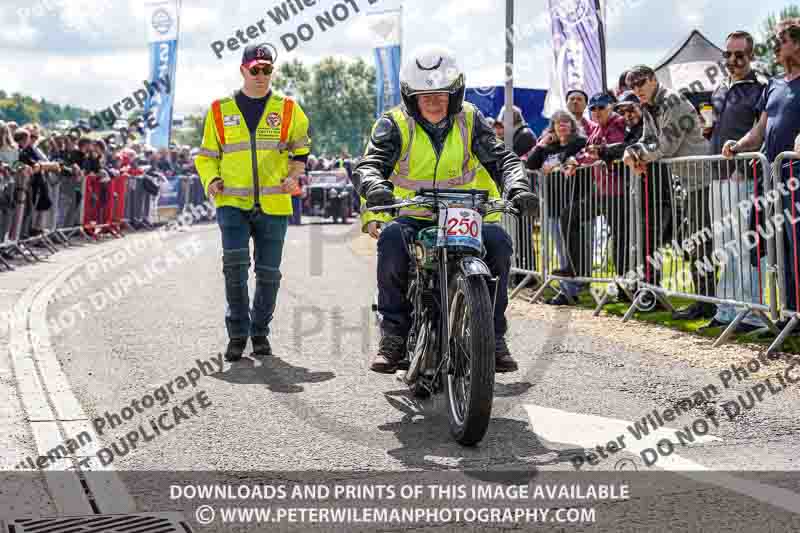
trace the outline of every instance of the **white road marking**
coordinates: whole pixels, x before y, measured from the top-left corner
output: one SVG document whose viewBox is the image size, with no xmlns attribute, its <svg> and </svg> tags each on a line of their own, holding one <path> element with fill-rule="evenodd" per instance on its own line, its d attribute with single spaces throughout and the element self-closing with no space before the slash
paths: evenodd
<svg viewBox="0 0 800 533">
<path fill-rule="evenodd" d="M 52 348 L 46 318 L 47 305 L 60 285 L 75 271 L 88 261 L 113 253 L 122 245 L 121 241 L 117 246 L 109 246 L 100 252 L 47 276 L 25 291 L 14 306 L 9 319 L 9 351 L 21 400 L 31 425 L 38 455 L 45 456 L 81 431 L 86 430 L 94 437 L 90 448 L 80 450 L 80 456 L 95 452 L 99 443 L 89 419 L 75 396 Z M 61 514 L 89 515 L 93 512 L 77 474 L 73 469 L 68 474 L 62 471 L 73 465 L 70 461 L 61 459 L 48 464 L 44 473 L 56 507 Z M 92 491 L 101 513 L 119 513 L 136 512 L 135 504 L 119 477 L 111 473 L 113 467 L 108 467 L 101 486 Z M 92 489 L 96 481 L 87 475 L 87 481 Z"/>
<path fill-rule="evenodd" d="M 547 441 L 580 446 L 590 451 L 615 439 L 621 434 L 625 434 L 626 450 L 637 455 L 647 448 L 654 448 L 659 440 L 666 438 L 679 445 L 674 429 L 663 427 L 638 440 L 626 429 L 634 423 L 618 419 L 576 413 L 529 404 L 525 404 L 533 432 Z M 758 501 L 796 513 L 800 514 L 800 495 L 788 490 L 728 475 L 672 453 L 669 457 L 660 456 L 654 466 L 670 471 L 702 483 L 710 483 L 750 497 Z M 721 440 L 716 436 L 695 436 L 695 442 L 702 443 Z M 730 471 L 735 469 L 730 467 L 724 471 Z"/>
</svg>

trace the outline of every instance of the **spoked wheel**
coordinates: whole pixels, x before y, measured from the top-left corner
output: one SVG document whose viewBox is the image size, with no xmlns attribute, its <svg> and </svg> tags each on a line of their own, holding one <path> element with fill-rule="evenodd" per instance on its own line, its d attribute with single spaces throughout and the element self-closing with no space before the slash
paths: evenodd
<svg viewBox="0 0 800 533">
<path fill-rule="evenodd" d="M 494 340 L 494 331 L 491 301 L 485 280 L 479 276 L 465 277 L 460 272 L 454 277 L 450 309 L 450 367 L 446 376 L 446 390 L 448 401 L 450 428 L 456 441 L 465 446 L 474 445 L 484 437 L 491 417 L 495 371 Z"/>
<path fill-rule="evenodd" d="M 411 366 L 414 366 L 417 376 L 410 388 L 413 396 L 419 399 L 427 399 L 430 395 L 430 391 L 422 383 L 422 378 L 419 374 L 423 373 L 428 365 L 427 358 L 431 352 L 431 347 L 433 342 L 432 333 L 432 326 L 430 321 L 426 319 L 422 319 L 422 323 L 416 333 L 416 337 L 413 349 L 408 353 Z"/>
</svg>

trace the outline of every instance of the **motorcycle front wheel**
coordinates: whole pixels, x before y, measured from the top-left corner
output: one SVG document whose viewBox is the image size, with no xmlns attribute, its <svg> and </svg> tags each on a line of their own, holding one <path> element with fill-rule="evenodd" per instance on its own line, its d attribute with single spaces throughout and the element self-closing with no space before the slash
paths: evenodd
<svg viewBox="0 0 800 533">
<path fill-rule="evenodd" d="M 460 272 L 453 277 L 449 318 L 450 326 L 449 368 L 446 377 L 446 390 L 451 433 L 457 442 L 466 446 L 474 445 L 484 438 L 491 416 L 495 370 L 495 350 L 492 305 L 485 279 L 479 276 L 466 277 Z"/>
</svg>

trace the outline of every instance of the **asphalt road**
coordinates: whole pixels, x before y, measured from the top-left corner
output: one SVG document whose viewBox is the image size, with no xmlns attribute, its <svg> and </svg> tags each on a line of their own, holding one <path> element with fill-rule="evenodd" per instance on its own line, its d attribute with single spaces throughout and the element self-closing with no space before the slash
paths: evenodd
<svg viewBox="0 0 800 533">
<path fill-rule="evenodd" d="M 630 422 L 669 406 L 711 383 L 719 384 L 718 372 L 693 366 L 650 350 L 631 350 L 626 344 L 573 331 L 569 321 L 589 320 L 586 315 L 560 310 L 554 320 L 531 319 L 527 302 L 515 302 L 510 310 L 509 344 L 521 366 L 519 372 L 497 375 L 492 421 L 485 439 L 475 448 L 463 448 L 450 439 L 444 396 L 419 403 L 394 377 L 375 374 L 366 368 L 377 341 L 374 320 L 369 310 L 375 291 L 374 245 L 348 226 L 310 224 L 289 228 L 282 269 L 283 277 L 271 338 L 274 356 L 262 359 L 247 358 L 196 378 L 196 386 L 178 383 L 201 359 L 214 366 L 227 342 L 224 326 L 224 292 L 218 231 L 214 225 L 197 226 L 169 241 L 163 248 L 146 250 L 104 270 L 87 265 L 73 274 L 86 283 L 73 294 L 61 294 L 47 309 L 53 325 L 83 301 L 87 316 L 50 335 L 54 350 L 73 390 L 90 419 L 105 418 L 102 441 L 106 447 L 162 413 L 174 423 L 173 405 L 195 396 L 192 410 L 186 403 L 175 427 L 125 453 L 116 452 L 113 463 L 140 509 L 164 501 L 190 515 L 197 501 L 169 500 L 167 490 L 151 478 L 177 471 L 238 472 L 220 477 L 228 481 L 248 478 L 247 472 L 282 472 L 280 479 L 382 479 L 435 481 L 445 475 L 462 475 L 471 482 L 517 470 L 524 480 L 561 471 L 576 481 L 574 459 L 586 445 L 582 442 L 552 440 L 567 428 L 600 445 L 611 439 L 578 416 L 587 415 Z M 563 531 L 641 531 L 646 530 L 785 531 L 799 528 L 790 504 L 775 507 L 714 484 L 692 491 L 678 475 L 673 489 L 664 470 L 643 465 L 641 455 L 622 450 L 592 466 L 584 464 L 579 472 L 604 471 L 608 476 L 639 475 L 638 494 L 626 502 L 599 502 L 597 524 L 568 524 Z M 719 439 L 674 450 L 684 462 L 670 470 L 686 470 L 685 464 L 715 470 L 796 470 L 799 397 L 793 389 L 767 399 L 732 422 L 725 419 L 721 405 L 736 393 L 726 389 L 670 426 L 680 429 L 713 408 L 722 422 L 708 433 Z M 168 403 L 155 405 L 112 429 L 106 413 L 116 413 L 171 381 L 173 389 Z M 150 284 L 121 290 L 119 279 L 133 274 L 146 278 L 155 256 L 165 257 Z M 554 419 L 530 420 L 536 409 L 558 409 Z M 666 518 L 678 514 L 685 523 L 672 528 Z M 392 526 L 380 530 L 427 530 L 418 526 Z M 495 526 L 524 530 L 534 526 L 516 523 Z M 800 484 L 785 480 L 776 484 L 793 490 Z M 612 423 L 614 436 L 625 431 Z M 90 468 L 99 468 L 95 457 Z"/>
</svg>

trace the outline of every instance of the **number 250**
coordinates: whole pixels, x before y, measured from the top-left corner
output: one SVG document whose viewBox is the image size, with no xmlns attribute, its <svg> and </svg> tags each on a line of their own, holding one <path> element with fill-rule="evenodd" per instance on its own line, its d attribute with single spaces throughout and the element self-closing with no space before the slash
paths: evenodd
<svg viewBox="0 0 800 533">
<path fill-rule="evenodd" d="M 473 220 L 452 218 L 448 220 L 448 235 L 469 235 L 475 238 L 478 236 L 478 226 L 477 221 Z M 455 231 L 457 227 L 459 231 Z"/>
</svg>

